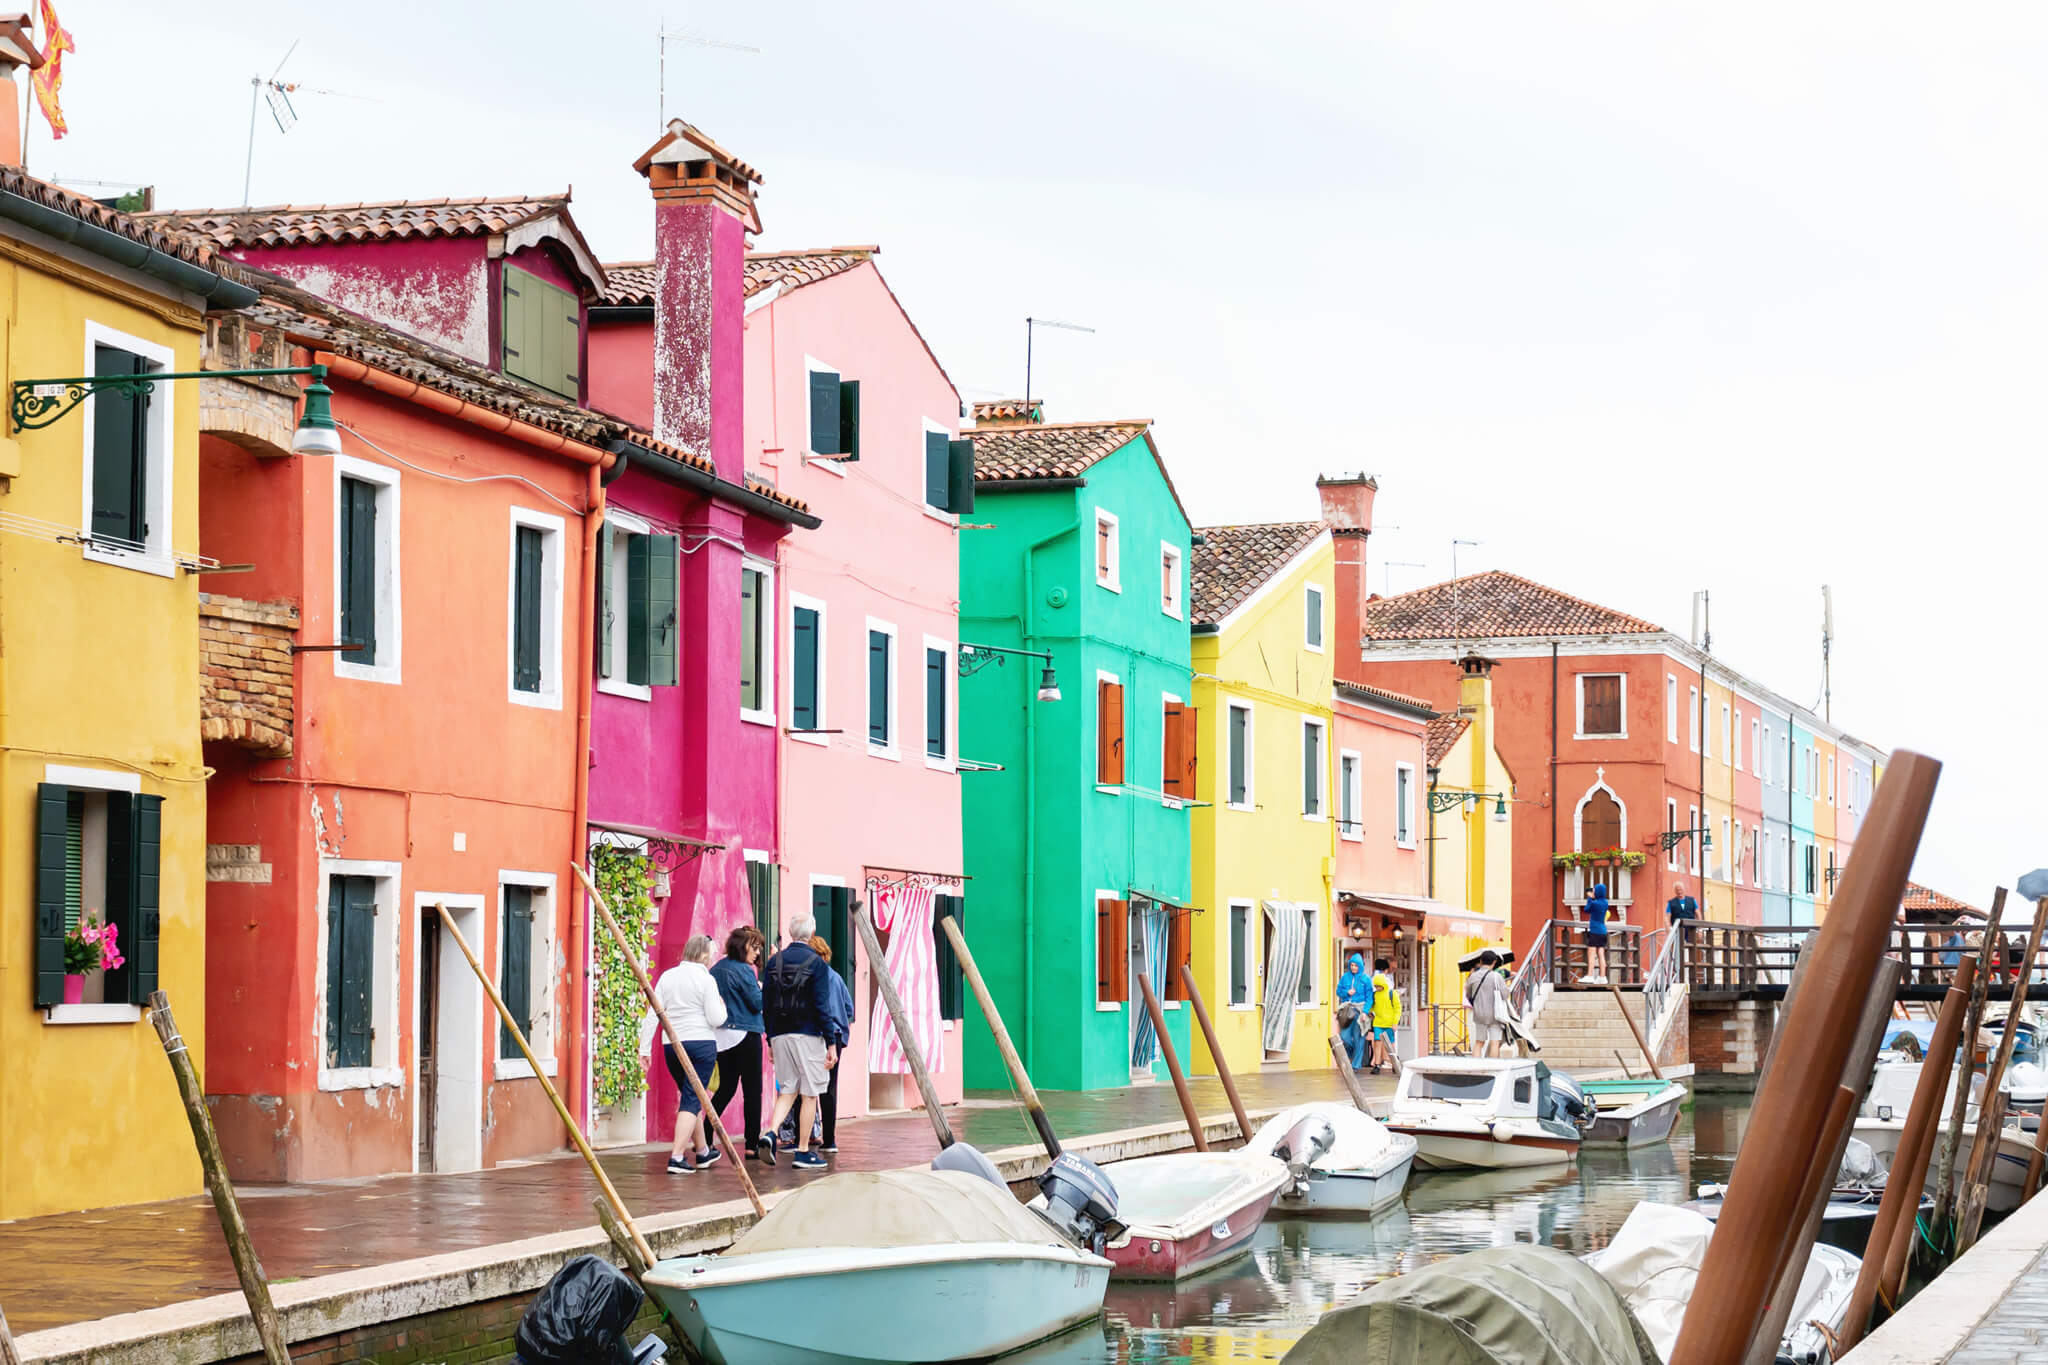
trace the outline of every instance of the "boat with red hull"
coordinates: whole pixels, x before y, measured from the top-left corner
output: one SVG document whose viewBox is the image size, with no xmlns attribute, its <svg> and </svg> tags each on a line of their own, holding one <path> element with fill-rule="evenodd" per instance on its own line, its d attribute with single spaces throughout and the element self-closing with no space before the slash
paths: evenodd
<svg viewBox="0 0 2048 1365">
<path fill-rule="evenodd" d="M 1103 1252 L 1112 1263 L 1113 1280 L 1180 1281 L 1198 1275 L 1249 1251 L 1252 1239 L 1289 1176 L 1286 1165 L 1271 1156 L 1234 1152 L 1230 1153 L 1181 1153 L 1123 1161 L 1103 1169 L 1117 1190 L 1118 1217 L 1129 1229 Z"/>
</svg>

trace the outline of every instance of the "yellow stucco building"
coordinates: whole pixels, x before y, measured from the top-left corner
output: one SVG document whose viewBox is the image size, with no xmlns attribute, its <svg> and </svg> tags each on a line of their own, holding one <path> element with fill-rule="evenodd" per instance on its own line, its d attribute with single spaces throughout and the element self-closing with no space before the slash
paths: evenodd
<svg viewBox="0 0 2048 1365">
<path fill-rule="evenodd" d="M 157 383 L 148 393 L 103 390 L 76 403 L 62 387 L 16 391 L 19 382 L 199 370 L 204 309 L 246 303 L 254 293 L 216 274 L 209 250 L 169 238 L 131 218 L 0 165 L 0 368 L 12 406 L 0 443 L 0 1219 L 193 1194 L 202 1182 L 172 1073 L 142 1006 L 153 988 L 166 990 L 192 1056 L 204 1067 L 206 796 L 200 734 L 198 383 Z M 65 933 L 95 914 L 116 925 L 124 966 L 66 983 Z"/>
<path fill-rule="evenodd" d="M 1191 818 L 1192 892 L 1201 913 L 1194 920 L 1189 956 L 1231 1068 L 1243 1072 L 1267 1063 L 1302 1068 L 1328 1067 L 1337 926 L 1331 912 L 1331 877 L 1337 828 L 1352 796 L 1335 779 L 1332 683 L 1334 553 L 1329 528 L 1319 522 L 1209 528 L 1198 533 L 1191 576 L 1193 693 L 1208 753 L 1197 769 L 1197 806 Z M 1200 1037 L 1195 1038 L 1193 1070 L 1213 1073 L 1216 1062 Z"/>
<path fill-rule="evenodd" d="M 1430 945 L 1431 999 L 1456 1004 L 1462 1000 L 1466 974 L 1457 967 L 1460 957 L 1486 947 L 1510 947 L 1512 879 L 1512 802 L 1517 799 L 1515 779 L 1494 743 L 1495 721 L 1490 660 L 1471 656 L 1461 661 L 1459 707 L 1429 723 L 1426 747 L 1430 793 L 1448 808 L 1428 815 L 1429 897 L 1441 904 L 1439 932 Z"/>
</svg>

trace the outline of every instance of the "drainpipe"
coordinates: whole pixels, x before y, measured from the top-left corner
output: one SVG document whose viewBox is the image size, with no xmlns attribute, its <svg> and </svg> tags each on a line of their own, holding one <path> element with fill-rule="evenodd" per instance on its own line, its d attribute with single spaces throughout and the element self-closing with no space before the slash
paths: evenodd
<svg viewBox="0 0 2048 1365">
<path fill-rule="evenodd" d="M 1036 712 L 1035 689 L 1027 688 L 1025 703 L 1025 857 L 1023 874 L 1021 1060 L 1028 1074 L 1033 1058 L 1033 1012 L 1035 920 L 1036 803 Z M 1029 544 L 1023 555 L 1024 595 L 1020 624 L 1024 646 L 1030 647 L 1037 639 L 1032 627 L 1035 598 L 1034 556 L 1039 550 L 1068 535 L 1077 532 L 1081 523 L 1078 514 L 1065 526 Z"/>
<path fill-rule="evenodd" d="M 1551 853 L 1559 849 L 1558 813 L 1561 803 L 1557 782 L 1558 748 L 1559 642 L 1553 639 L 1551 655 L 1550 743 L 1549 774 L 1551 821 Z M 1546 919 L 1554 917 L 1561 903 L 1561 897 L 1556 895 L 1558 874 L 1553 870 L 1553 903 L 1546 912 Z M 1512 933 L 1512 911 L 1510 911 L 1510 928 Z"/>
<path fill-rule="evenodd" d="M 575 752 L 578 757 L 572 828 L 575 862 L 583 866 L 587 852 L 594 678 L 595 611 L 579 612 L 578 640 L 579 644 L 577 738 Z M 570 938 L 577 946 L 577 981 L 572 994 L 576 1002 L 582 1048 L 579 1059 L 583 1069 L 572 1092 L 582 1095 L 580 1121 L 588 1124 L 590 1093 L 591 1010 L 590 1005 L 591 948 L 584 929 L 584 896 L 578 892 L 570 900 Z M 607 472 L 594 464 L 588 468 L 587 508 L 583 519 L 582 578 L 587 601 L 594 581 L 600 534 L 605 512 Z M 616 461 L 613 468 L 622 468 L 624 461 Z"/>
</svg>

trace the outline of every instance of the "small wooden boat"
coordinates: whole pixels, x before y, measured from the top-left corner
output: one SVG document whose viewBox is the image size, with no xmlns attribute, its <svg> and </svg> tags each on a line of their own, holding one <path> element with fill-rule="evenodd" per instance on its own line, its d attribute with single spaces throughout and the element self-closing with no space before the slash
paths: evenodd
<svg viewBox="0 0 2048 1365">
<path fill-rule="evenodd" d="M 1987 1209 L 1992 1213 L 2006 1214 L 2019 1206 L 2026 1171 L 2030 1161 L 2034 1137 L 2016 1125 L 2004 1127 L 1998 1135 L 1999 1149 L 1987 1195 Z M 1854 1123 L 1853 1137 L 1868 1144 L 1889 1169 L 1896 1155 L 1904 1125 L 1903 1114 L 1887 1119 L 1863 1116 Z M 1957 1170 L 1966 1169 L 1980 1127 L 1975 1122 L 1964 1123 L 1957 1149 Z M 1925 1188 L 1934 1192 L 1938 1183 L 1938 1162 L 1929 1160 Z"/>
<path fill-rule="evenodd" d="M 1588 1145 L 1634 1147 L 1667 1141 L 1679 1115 L 1688 1092 L 1677 1082 L 1646 1078 L 1581 1082 L 1581 1087 L 1595 1106 L 1596 1113 L 1583 1141 Z"/>
<path fill-rule="evenodd" d="M 1386 1125 L 1391 1133 L 1404 1134 L 1417 1141 L 1417 1163 L 1430 1169 L 1489 1168 L 1569 1163 L 1576 1160 L 1583 1138 L 1582 1124 L 1590 1122 L 1593 1111 L 1576 1082 L 1538 1062 L 1520 1059 L 1431 1056 L 1407 1063 Z"/>
<path fill-rule="evenodd" d="M 1207 1271 L 1248 1251 L 1255 1232 L 1289 1176 L 1286 1165 L 1275 1158 L 1251 1152 L 1169 1154 L 1118 1162 L 1104 1169 L 1116 1190 L 1116 1216 L 1128 1230 L 1108 1242 L 1104 1253 L 1114 1265 L 1113 1277 L 1123 1280 L 1179 1281 Z"/>
<path fill-rule="evenodd" d="M 1273 1156 L 1287 1164 L 1289 1177 L 1274 1207 L 1288 1213 L 1372 1214 L 1400 1202 L 1418 1148 L 1414 1138 L 1390 1130 L 1349 1103 L 1311 1102 L 1280 1111 L 1254 1135 L 1244 1150 Z"/>
<path fill-rule="evenodd" d="M 1883 1187 L 1838 1186 L 1831 1194 L 1823 1213 L 1817 1241 L 1859 1257 L 1863 1254 L 1883 1195 Z M 1700 1186 L 1699 1197 L 1680 1206 L 1718 1222 L 1726 1187 L 1716 1183 Z M 1922 1217 L 1930 1216 L 1935 1205 L 1932 1197 L 1923 1195 L 1919 1211 Z"/>
</svg>

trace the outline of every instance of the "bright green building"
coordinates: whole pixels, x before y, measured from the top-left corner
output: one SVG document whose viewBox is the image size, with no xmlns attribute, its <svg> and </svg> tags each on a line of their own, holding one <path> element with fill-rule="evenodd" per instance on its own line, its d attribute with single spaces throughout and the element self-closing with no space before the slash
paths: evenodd
<svg viewBox="0 0 2048 1365">
<path fill-rule="evenodd" d="M 1176 998 L 1191 936 L 1189 814 L 1198 759 L 1187 614 L 1190 525 L 1143 421 L 1045 424 L 1034 404 L 977 404 L 975 528 L 961 532 L 961 610 L 960 751 L 964 761 L 1002 766 L 962 774 L 968 932 L 973 952 L 1035 1085 L 1056 1090 L 1121 1086 L 1158 1064 L 1138 984 L 1141 973 L 1155 985 L 1179 1054 L 1187 1059 L 1190 1011 Z M 967 1086 L 1005 1088 L 1008 1081 L 985 1024 L 970 1018 L 965 1046 Z M 973 644 L 1050 654 L 1059 696 L 1045 698 L 1040 660 L 971 650 Z"/>
</svg>

